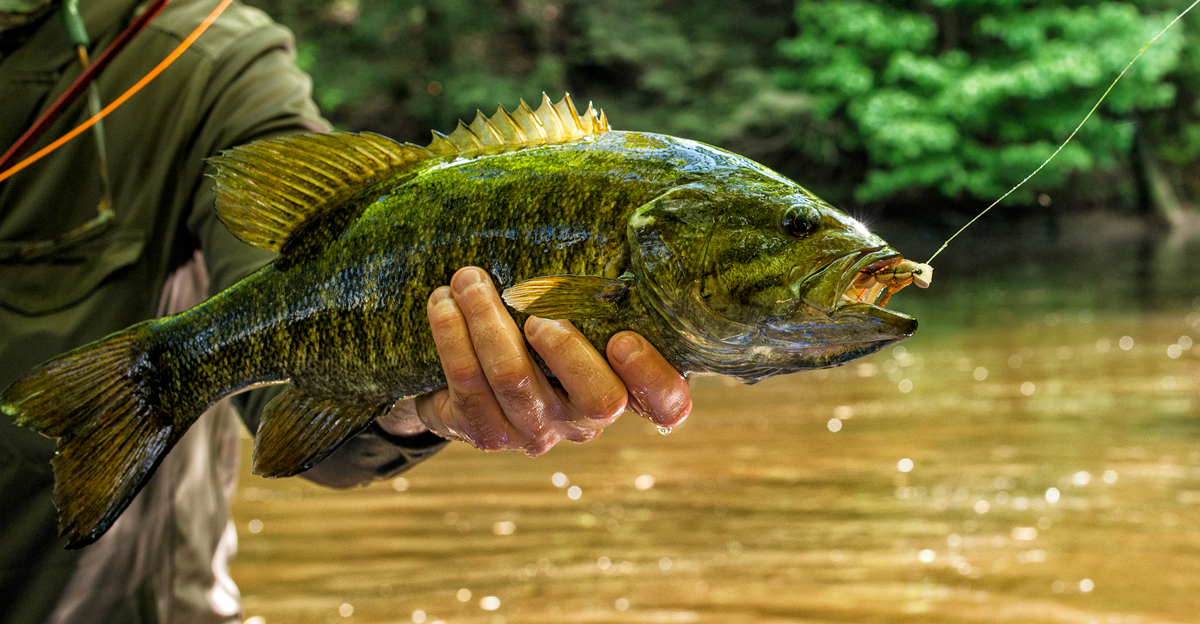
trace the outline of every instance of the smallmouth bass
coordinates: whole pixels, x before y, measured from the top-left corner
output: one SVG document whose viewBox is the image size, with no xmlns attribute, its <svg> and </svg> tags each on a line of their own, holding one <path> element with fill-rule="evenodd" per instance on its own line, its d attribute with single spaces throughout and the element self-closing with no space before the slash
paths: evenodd
<svg viewBox="0 0 1200 624">
<path fill-rule="evenodd" d="M 215 157 L 217 213 L 234 234 L 251 244 L 281 252 L 277 260 L 207 301 L 178 315 L 145 321 L 40 365 L 0 394 L 0 411 L 59 441 L 53 463 L 60 530 L 76 548 L 97 540 L 128 505 L 167 452 L 202 412 L 220 398 L 256 384 L 290 383 L 265 409 L 255 441 L 254 472 L 274 478 L 307 470 L 390 409 L 396 400 L 434 391 L 446 384 L 424 311 L 428 295 L 465 264 L 487 269 L 520 323 L 529 315 L 571 319 L 601 353 L 612 335 L 627 328 L 641 333 L 683 373 L 719 373 L 752 382 L 778 374 L 840 365 L 913 335 L 916 320 L 873 304 L 889 268 L 905 261 L 882 240 L 795 183 L 746 158 L 693 141 L 656 134 L 612 131 L 604 114 L 589 107 L 581 116 L 567 97 L 555 104 L 544 96 L 542 106 L 483 116 L 422 148 L 370 134 L 303 135 L 251 143 Z"/>
</svg>

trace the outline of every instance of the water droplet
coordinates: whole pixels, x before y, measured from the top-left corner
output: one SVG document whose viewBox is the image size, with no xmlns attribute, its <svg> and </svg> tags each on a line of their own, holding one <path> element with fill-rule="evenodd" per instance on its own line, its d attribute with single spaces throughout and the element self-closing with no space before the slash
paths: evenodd
<svg viewBox="0 0 1200 624">
<path fill-rule="evenodd" d="M 664 426 L 660 425 L 657 429 L 661 435 L 668 435 L 672 432 L 672 428 L 669 426 Z"/>
</svg>

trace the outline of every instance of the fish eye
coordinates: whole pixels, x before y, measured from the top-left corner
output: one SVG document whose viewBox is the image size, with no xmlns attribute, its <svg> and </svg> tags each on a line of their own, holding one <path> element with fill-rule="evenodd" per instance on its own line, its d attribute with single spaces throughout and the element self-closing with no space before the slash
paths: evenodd
<svg viewBox="0 0 1200 624">
<path fill-rule="evenodd" d="M 783 215 L 782 226 L 788 233 L 798 239 L 805 239 L 812 235 L 817 229 L 817 223 L 813 218 L 801 211 L 794 210 L 788 212 Z"/>
</svg>

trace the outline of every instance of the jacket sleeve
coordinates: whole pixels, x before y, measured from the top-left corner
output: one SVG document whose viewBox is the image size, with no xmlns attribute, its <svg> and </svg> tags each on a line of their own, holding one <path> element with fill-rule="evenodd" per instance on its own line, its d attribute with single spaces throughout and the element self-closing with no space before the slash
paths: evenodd
<svg viewBox="0 0 1200 624">
<path fill-rule="evenodd" d="M 239 37 L 214 64 L 201 101 L 202 120 L 190 158 L 200 159 L 217 155 L 220 151 L 257 139 L 306 131 L 329 131 L 329 124 L 321 118 L 311 96 L 311 80 L 296 67 L 291 34 L 284 28 L 270 22 Z M 375 424 L 348 442 L 304 475 L 321 483 L 339 488 L 397 475 L 442 448 L 446 441 L 429 432 L 406 437 L 389 435 Z M 187 227 L 190 235 L 203 253 L 210 280 L 210 297 L 271 261 L 275 253 L 248 245 L 234 237 L 216 216 L 212 191 L 214 181 L 206 175 L 194 191 Z M 252 432 L 257 430 L 261 410 L 281 386 L 235 395 L 233 403 Z"/>
</svg>

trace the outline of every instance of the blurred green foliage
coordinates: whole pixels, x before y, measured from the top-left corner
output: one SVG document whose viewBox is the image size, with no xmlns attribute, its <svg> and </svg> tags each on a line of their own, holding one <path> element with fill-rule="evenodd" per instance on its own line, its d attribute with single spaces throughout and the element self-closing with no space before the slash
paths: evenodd
<svg viewBox="0 0 1200 624">
<path fill-rule="evenodd" d="M 860 200 L 887 199 L 912 190 L 934 189 L 947 198 L 995 199 L 1036 168 L 1074 128 L 1136 51 L 1174 17 L 1174 13 L 1143 13 L 1133 3 L 1014 2 L 1010 0 L 938 0 L 934 2 L 799 2 L 795 12 L 801 34 L 780 43 L 779 51 L 786 60 L 775 72 L 779 85 L 813 95 L 815 118 L 838 129 L 827 133 L 834 145 L 813 147 L 866 153 L 870 168 L 856 192 Z M 1138 117 L 1173 106 L 1176 86 L 1164 78 L 1177 67 L 1184 40 L 1182 27 L 1168 32 L 1147 50 L 1076 138 L 1039 175 L 1033 188 L 1058 189 L 1072 173 L 1111 171 L 1131 155 Z M 1033 201 L 1032 189 L 1013 199 Z"/>
<path fill-rule="evenodd" d="M 676 134 L 724 146 L 774 167 L 836 202 L 914 207 L 932 202 L 972 208 L 994 199 L 1035 169 L 1070 132 L 1142 45 L 1186 4 L 1156 0 L 1109 2 L 990 0 L 791 0 L 727 1 L 375 0 L 251 0 L 297 32 L 300 64 L 313 75 L 319 104 L 339 128 L 373 130 L 405 141 L 424 142 L 430 129 L 450 131 L 460 117 L 468 121 L 477 107 L 486 111 L 568 91 L 582 107 L 589 99 L 605 109 L 616 128 Z M 1147 156 L 1163 163 L 1175 187 L 1200 198 L 1200 129 L 1196 108 L 1200 69 L 1200 43 L 1187 40 L 1190 16 L 1148 50 L 1076 138 L 1014 201 L 1033 204 L 1041 192 L 1068 200 L 1055 204 L 1137 208 L 1147 202 L 1141 162 Z"/>
</svg>

